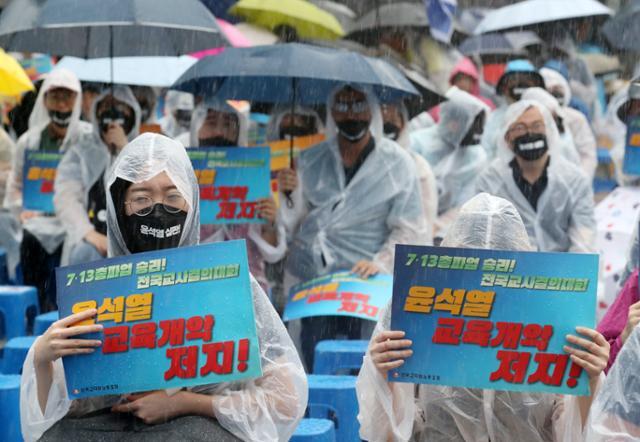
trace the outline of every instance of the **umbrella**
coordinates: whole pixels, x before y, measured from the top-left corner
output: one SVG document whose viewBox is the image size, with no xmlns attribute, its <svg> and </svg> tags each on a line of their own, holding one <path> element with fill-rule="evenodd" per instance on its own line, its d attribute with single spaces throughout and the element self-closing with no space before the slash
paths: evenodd
<svg viewBox="0 0 640 442">
<path fill-rule="evenodd" d="M 458 49 L 465 55 L 471 56 L 472 55 L 498 54 L 503 55 L 526 55 L 525 47 L 533 45 L 538 45 L 542 44 L 542 40 L 532 31 L 521 31 L 519 32 L 493 33 L 483 34 L 471 37 L 462 42 Z"/>
<path fill-rule="evenodd" d="M 417 27 L 424 28 L 429 26 L 425 5 L 421 3 L 405 2 L 399 2 L 397 3 L 388 3 L 381 6 L 370 11 L 356 21 L 351 29 L 351 33 L 374 30 L 380 28 L 394 28 Z"/>
<path fill-rule="evenodd" d="M 200 0 L 216 17 L 224 20 L 231 23 L 235 23 L 237 19 L 228 13 L 229 8 L 238 1 L 236 0 Z"/>
<path fill-rule="evenodd" d="M 74 57 L 63 57 L 57 66 L 66 68 L 75 73 L 81 81 L 108 83 L 143 86 L 160 87 L 169 87 L 190 67 L 198 60 L 193 57 L 187 55 L 179 57 L 117 57 L 112 60 L 107 58 L 85 59 Z M 110 64 L 113 60 L 113 80 L 110 76 Z"/>
<path fill-rule="evenodd" d="M 252 46 L 251 41 L 246 38 L 235 26 L 230 23 L 220 19 L 216 19 L 219 26 L 229 42 L 234 47 L 245 47 Z M 225 47 L 217 47 L 189 54 L 198 59 L 205 57 L 205 56 L 216 55 L 223 51 Z"/>
<path fill-rule="evenodd" d="M 499 8 L 487 14 L 485 18 L 480 22 L 474 31 L 475 35 L 484 33 L 500 31 L 545 23 L 571 19 L 612 15 L 612 10 L 595 0 L 573 0 L 569 1 L 551 0 L 527 0 Z"/>
<path fill-rule="evenodd" d="M 247 23 L 239 23 L 234 26 L 240 32 L 250 41 L 252 46 L 263 45 L 267 45 L 274 44 L 278 41 L 278 37 L 276 35 L 264 28 Z"/>
<path fill-rule="evenodd" d="M 314 4 L 320 8 L 334 15 L 344 29 L 350 29 L 354 22 L 357 17 L 356 13 L 354 11 L 344 4 L 329 0 L 309 0 Z"/>
<path fill-rule="evenodd" d="M 241 0 L 229 10 L 233 14 L 245 18 L 248 22 L 262 26 L 272 31 L 276 31 L 281 26 L 294 28 L 297 33 L 298 37 L 308 39 L 336 39 L 345 35 L 341 25 L 333 15 L 304 0 Z"/>
<path fill-rule="evenodd" d="M 602 29 L 604 35 L 612 47 L 619 50 L 634 52 L 640 52 L 640 23 L 637 21 L 640 20 L 640 1 L 628 2 L 625 7 L 621 8 L 617 14 L 606 22 Z"/>
<path fill-rule="evenodd" d="M 398 101 L 406 97 L 419 95 L 416 89 L 398 70 L 382 59 L 367 57 L 350 51 L 325 48 L 296 43 L 227 49 L 218 56 L 201 59 L 178 79 L 172 88 L 197 95 L 214 95 L 223 99 L 236 99 L 272 103 L 290 103 L 294 114 L 295 104 L 313 104 L 324 103 L 331 92 L 341 84 L 348 83 L 369 86 L 382 101 Z M 293 165 L 293 139 L 290 148 L 290 160 Z M 292 202 L 288 197 L 287 204 L 291 206 Z"/>
<path fill-rule="evenodd" d="M 419 71 L 414 69 L 405 67 L 401 63 L 397 66 L 418 91 L 420 94 L 420 101 L 412 98 L 407 101 L 407 108 L 411 119 L 425 110 L 427 110 L 447 100 L 447 99 L 431 81 Z"/>
<path fill-rule="evenodd" d="M 7 54 L 4 50 L 0 49 L 0 96 L 9 97 L 16 97 L 23 93 L 34 89 L 33 84 L 24 70 L 17 60 Z"/>
<path fill-rule="evenodd" d="M 129 56 L 175 56 L 228 44 L 211 13 L 199 0 L 121 0 L 25 0 L 14 0 L 5 8 L 0 16 L 0 46 L 10 51 L 40 52 L 89 58 Z"/>
</svg>

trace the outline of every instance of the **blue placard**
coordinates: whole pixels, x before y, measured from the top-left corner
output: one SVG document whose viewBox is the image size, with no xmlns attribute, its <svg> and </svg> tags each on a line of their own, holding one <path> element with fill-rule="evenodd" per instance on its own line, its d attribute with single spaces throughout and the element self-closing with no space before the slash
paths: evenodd
<svg viewBox="0 0 640 442">
<path fill-rule="evenodd" d="M 58 304 L 61 318 L 91 308 L 98 308 L 97 323 L 104 324 L 104 330 L 99 338 L 104 343 L 94 354 L 64 357 L 65 375 L 69 396 L 73 398 L 226 382 L 261 376 L 259 343 L 257 338 L 245 243 L 239 240 L 130 255 L 56 269 Z"/>
<path fill-rule="evenodd" d="M 188 149 L 188 153 L 193 165 L 200 187 L 200 209 L 202 225 L 221 224 L 265 223 L 264 219 L 258 217 L 257 200 L 270 197 L 270 151 L 268 147 L 260 147 L 244 148 L 235 147 L 215 148 L 209 148 Z"/>
<path fill-rule="evenodd" d="M 640 117 L 635 117 L 630 119 L 627 123 L 626 141 L 623 166 L 623 173 L 630 175 L 640 175 Z"/>
<path fill-rule="evenodd" d="M 381 311 L 390 301 L 392 293 L 392 279 L 391 275 L 378 274 L 365 280 L 348 271 L 330 274 L 295 286 L 290 289 L 289 299 L 284 311 L 283 320 L 287 321 L 306 317 L 321 316 L 348 316 L 377 321 Z"/>
<path fill-rule="evenodd" d="M 54 191 L 54 184 L 57 168 L 63 154 L 56 152 L 44 152 L 33 150 L 26 150 L 23 169 L 23 209 L 50 213 L 55 213 L 53 201 Z"/>
<path fill-rule="evenodd" d="M 488 389 L 585 395 L 589 393 L 588 376 L 573 364 L 563 349 L 567 334 L 576 334 L 575 326 L 595 327 L 596 290 L 598 278 L 598 256 L 585 254 L 520 252 L 411 246 L 400 245 L 396 247 L 391 329 L 405 331 L 407 338 L 412 340 L 413 355 L 399 368 L 390 372 L 389 380 L 393 381 Z"/>
</svg>

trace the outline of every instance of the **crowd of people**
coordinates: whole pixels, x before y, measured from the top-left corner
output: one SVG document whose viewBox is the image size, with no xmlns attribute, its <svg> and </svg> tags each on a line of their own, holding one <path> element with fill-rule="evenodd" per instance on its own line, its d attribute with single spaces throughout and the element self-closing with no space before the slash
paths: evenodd
<svg viewBox="0 0 640 442">
<path fill-rule="evenodd" d="M 100 340 L 80 339 L 79 335 L 103 330 L 101 325 L 69 327 L 98 313 L 93 309 L 62 318 L 36 340 L 23 366 L 21 393 L 21 423 L 25 440 L 79 440 L 97 433 L 118 439 L 134 431 L 141 437 L 164 437 L 176 440 L 289 440 L 308 405 L 306 375 L 313 368 L 315 344 L 324 339 L 371 339 L 357 382 L 360 434 L 364 440 L 469 441 L 579 441 L 637 440 L 640 436 L 640 392 L 636 386 L 640 337 L 635 329 L 640 321 L 637 227 L 621 292 L 596 329 L 580 327 L 567 340 L 566 352 L 588 375 L 592 395 L 583 397 L 471 389 L 387 382 L 387 373 L 413 354 L 403 330 L 391 330 L 389 305 L 378 323 L 344 316 L 317 316 L 283 324 L 280 316 L 291 286 L 344 269 L 365 279 L 380 273 L 392 274 L 395 245 L 406 244 L 521 251 L 596 253 L 595 200 L 592 183 L 597 167 L 596 129 L 604 129 L 612 141 L 611 156 L 619 186 L 638 186 L 638 177 L 622 173 L 628 126 L 640 116 L 640 80 L 634 79 L 612 96 L 605 111 L 598 106 L 592 73 L 574 55 L 575 49 L 562 40 L 546 60 L 513 59 L 507 63 L 492 92 L 479 73 L 482 67 L 462 56 L 449 73 L 445 102 L 412 116 L 405 102 L 382 102 L 369 86 L 345 82 L 334 89 L 321 107 L 276 106 L 271 109 L 265 142 L 322 134 L 324 141 L 302 151 L 292 166 L 277 173 L 278 194 L 258 201 L 257 210 L 265 224 L 200 225 L 198 183 L 186 150 L 193 147 L 248 147 L 252 119 L 247 105 L 170 90 L 161 96 L 152 88 L 82 83 L 73 72 L 57 67 L 44 76 L 21 133 L 13 122 L 0 132 L 0 244 L 7 252 L 11 277 L 37 288 L 41 312 L 56 310 L 55 268 L 133 253 L 238 239 L 246 240 L 263 375 L 250 381 L 77 400 L 68 399 L 61 356 L 89 354 L 102 344 Z M 53 214 L 23 210 L 25 151 L 63 153 L 55 176 Z M 149 234 L 157 227 L 176 234 L 160 238 Z M 158 125 L 162 134 L 142 133 L 147 125 Z M 164 103 L 164 117 L 156 119 L 160 103 Z"/>
</svg>

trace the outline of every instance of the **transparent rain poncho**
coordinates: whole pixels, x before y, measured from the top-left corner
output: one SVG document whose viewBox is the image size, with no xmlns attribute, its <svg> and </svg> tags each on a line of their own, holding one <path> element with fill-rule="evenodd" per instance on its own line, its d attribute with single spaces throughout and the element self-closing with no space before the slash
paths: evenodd
<svg viewBox="0 0 640 442">
<path fill-rule="evenodd" d="M 589 418 L 585 431 L 585 440 L 591 442 L 607 442 L 611 441 L 622 442 L 638 441 L 640 437 L 640 370 L 640 329 L 636 327 L 627 340 L 602 385 L 591 407 Z"/>
<path fill-rule="evenodd" d="M 383 378 L 367 351 L 356 385 L 359 407 L 360 437 L 371 442 L 385 441 L 448 442 L 493 442 L 524 441 L 529 442 L 582 440 L 580 411 L 575 397 L 546 394 L 523 393 L 389 382 Z M 481 193 L 461 207 L 458 217 L 448 231 L 441 246 L 452 247 L 526 251 L 530 249 L 527 233 L 515 207 L 508 201 Z M 391 327 L 391 304 L 383 311 L 373 336 Z"/>
<path fill-rule="evenodd" d="M 63 68 L 57 68 L 50 72 L 45 78 L 39 92 L 32 112 L 29 119 L 29 130 L 20 137 L 13 153 L 12 168 L 8 178 L 4 203 L 4 207 L 9 209 L 17 217 L 22 210 L 23 170 L 26 150 L 39 150 L 42 132 L 47 128 L 51 121 L 45 103 L 45 94 L 49 91 L 56 88 L 63 88 L 68 89 L 76 93 L 76 99 L 72 111 L 71 120 L 64 139 L 60 147 L 60 152 L 64 152 L 74 145 L 83 134 L 89 133 L 91 129 L 90 125 L 80 120 L 82 93 L 80 82 L 73 72 Z M 38 216 L 27 220 L 22 226 L 35 236 L 48 253 L 53 253 L 64 241 L 65 229 L 57 218 L 49 216 Z"/>
<path fill-rule="evenodd" d="M 218 422 L 237 437 L 249 441 L 285 441 L 290 438 L 303 415 L 307 404 L 307 382 L 300 360 L 282 323 L 266 296 L 255 280 L 251 278 L 255 315 L 260 347 L 263 376 L 257 379 L 192 387 L 187 389 L 193 392 L 211 396 L 211 404 Z M 126 146 L 116 161 L 108 180 L 109 189 L 117 177 L 132 182 L 145 181 L 165 171 L 190 205 L 179 246 L 197 245 L 199 236 L 199 193 L 197 181 L 189 159 L 182 145 L 164 136 L 145 133 Z M 53 381 L 44 415 L 41 411 L 37 397 L 37 390 L 32 348 L 24 362 L 21 386 L 21 422 L 23 434 L 27 441 L 36 440 L 56 422 L 66 416 L 81 416 L 96 410 L 112 406 L 119 400 L 119 396 L 106 396 L 70 401 L 67 395 L 62 361 L 58 358 L 53 365 Z M 121 233 L 111 192 L 107 191 L 109 252 L 110 256 L 127 255 L 128 250 Z M 168 395 L 176 394 L 174 390 L 167 390 Z"/>
<path fill-rule="evenodd" d="M 556 98 L 549 93 L 544 89 L 537 87 L 526 89 L 522 95 L 522 99 L 536 101 L 545 106 L 550 113 L 554 116 L 561 119 L 564 125 L 565 116 L 564 109 L 561 108 Z M 580 164 L 580 158 L 571 133 L 566 127 L 565 132 L 558 135 L 560 141 L 558 151 L 566 160 L 575 164 Z M 559 130 L 558 126 L 555 127 Z"/>
<path fill-rule="evenodd" d="M 140 108 L 130 88 L 123 86 L 115 86 L 106 90 L 94 101 L 92 109 L 93 121 L 93 131 L 82 136 L 66 153 L 59 165 L 55 182 L 54 204 L 56 209 L 56 214 L 65 226 L 67 233 L 65 248 L 63 255 L 63 263 L 66 262 L 67 256 L 72 247 L 83 239 L 94 228 L 87 213 L 88 195 L 90 189 L 103 174 L 105 179 L 107 175 L 106 170 L 113 161 L 109 148 L 101 138 L 99 125 L 96 118 L 97 107 L 100 102 L 112 94 L 115 99 L 125 103 L 133 109 L 135 122 L 133 129 L 127 136 L 130 141 L 138 135 L 140 126 Z"/>
<path fill-rule="evenodd" d="M 266 141 L 273 141 L 280 140 L 280 132 L 282 120 L 287 116 L 292 115 L 292 109 L 291 105 L 281 104 L 274 107 L 266 130 Z M 317 133 L 324 133 L 324 125 L 317 111 L 309 107 L 296 104 L 293 108 L 296 116 L 308 117 L 313 119 L 316 127 Z"/>
<path fill-rule="evenodd" d="M 287 265 L 288 272 L 296 278 L 304 281 L 338 270 L 350 269 L 360 260 L 374 261 L 386 273 L 392 273 L 394 249 L 396 243 L 426 243 L 428 234 L 423 214 L 418 177 L 412 157 L 395 143 L 383 137 L 382 119 L 378 102 L 372 93 L 357 86 L 351 86 L 365 93 L 372 115 L 370 131 L 375 141 L 375 147 L 348 185 L 345 185 L 344 168 L 338 145 L 336 124 L 329 112 L 326 129 L 327 140 L 303 152 L 299 157 L 298 168 L 300 179 L 300 191 L 295 193 L 293 210 L 281 204 L 281 213 L 288 227 L 293 233 Z M 331 95 L 326 109 L 332 109 L 338 87 Z"/>
<path fill-rule="evenodd" d="M 616 179 L 619 185 L 624 186 L 636 186 L 640 185 L 640 177 L 635 175 L 628 175 L 623 173 L 623 166 L 625 153 L 627 133 L 627 126 L 625 121 L 621 120 L 622 114 L 622 109 L 631 99 L 640 100 L 640 88 L 631 88 L 627 86 L 613 96 L 610 100 L 605 117 L 600 125 L 604 135 L 608 136 L 611 140 L 610 156 L 614 165 Z"/>
<path fill-rule="evenodd" d="M 462 141 L 472 127 L 475 119 L 483 112 L 487 115 L 490 109 L 482 101 L 453 86 L 447 94 L 448 100 L 440 106 L 440 120 L 437 126 L 420 131 L 412 132 L 411 137 L 412 149 L 426 159 L 434 169 L 438 190 L 438 213 L 442 214 L 463 204 L 475 194 L 474 182 L 476 178 L 485 167 L 487 162 L 486 153 L 480 143 L 467 146 L 461 146 Z"/>
<path fill-rule="evenodd" d="M 201 242 L 214 242 L 238 239 L 246 239 L 248 255 L 251 272 L 265 291 L 268 287 L 268 282 L 265 273 L 265 262 L 275 263 L 284 258 L 286 251 L 286 234 L 284 226 L 276 220 L 277 244 L 273 246 L 262 238 L 262 224 L 238 224 L 201 226 Z M 249 121 L 248 116 L 223 100 L 212 98 L 205 98 L 205 101 L 199 104 L 194 111 L 191 122 L 189 143 L 184 145 L 190 147 L 198 147 L 199 141 L 198 133 L 204 122 L 209 110 L 231 114 L 236 116 L 238 123 L 238 133 L 237 146 L 247 147 Z"/>
<path fill-rule="evenodd" d="M 580 252 L 589 253 L 595 250 L 596 225 L 594 214 L 593 191 L 589 181 L 577 166 L 566 161 L 558 154 L 559 142 L 559 134 L 552 116 L 544 106 L 535 101 L 520 100 L 507 108 L 507 115 L 500 140 L 498 156 L 480 176 L 476 182 L 476 191 L 485 192 L 509 200 L 518 210 L 528 231 L 533 246 L 539 251 Z M 536 211 L 524 196 L 514 180 L 512 168 L 509 164 L 515 155 L 504 138 L 510 126 L 530 107 L 536 107 L 543 117 L 550 157 L 550 162 L 547 170 L 548 184 L 539 199 Z"/>
<path fill-rule="evenodd" d="M 176 138 L 184 133 L 188 133 L 190 127 L 181 125 L 176 118 L 174 113 L 178 111 L 182 111 L 190 113 L 194 111 L 194 98 L 192 94 L 173 90 L 168 90 L 165 96 L 165 105 L 164 116 L 159 122 L 163 133 L 167 136 L 172 138 Z"/>
<path fill-rule="evenodd" d="M 563 118 L 565 126 L 571 133 L 575 146 L 578 151 L 582 168 L 585 173 L 590 179 L 594 176 L 597 165 L 597 142 L 593 131 L 586 116 L 581 112 L 569 106 L 571 98 L 571 89 L 566 79 L 558 71 L 547 68 L 541 68 L 539 72 L 544 79 L 546 90 L 551 91 L 556 88 L 560 88 L 563 92 L 564 98 L 562 103 L 560 103 L 563 113 Z"/>
</svg>

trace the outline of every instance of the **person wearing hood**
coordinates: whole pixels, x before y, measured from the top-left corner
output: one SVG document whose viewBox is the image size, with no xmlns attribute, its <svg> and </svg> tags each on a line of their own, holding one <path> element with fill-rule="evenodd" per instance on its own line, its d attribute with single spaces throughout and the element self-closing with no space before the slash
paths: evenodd
<svg viewBox="0 0 640 442">
<path fill-rule="evenodd" d="M 536 101 L 543 105 L 551 114 L 556 124 L 560 140 L 558 151 L 564 159 L 574 164 L 580 164 L 580 158 L 571 133 L 567 128 L 565 121 L 565 115 L 557 100 L 549 93 L 544 89 L 536 87 L 527 89 L 522 96 L 522 100 L 527 100 Z"/>
<path fill-rule="evenodd" d="M 448 100 L 441 105 L 441 118 L 439 123 L 432 128 L 411 133 L 411 143 L 413 150 L 427 160 L 435 172 L 438 192 L 438 215 L 443 217 L 438 223 L 436 236 L 441 237 L 441 233 L 446 227 L 451 216 L 455 215 L 455 210 L 475 194 L 475 180 L 487 164 L 486 152 L 480 143 L 487 114 L 490 110 L 484 103 L 471 95 L 453 86 L 447 93 Z"/>
<path fill-rule="evenodd" d="M 596 331 L 582 326 L 576 329 L 580 336 L 567 335 L 568 344 L 565 348 L 574 363 L 585 369 L 588 374 L 592 396 L 577 396 L 486 390 L 432 385 L 388 382 L 387 377 L 389 370 L 400 367 L 412 353 L 412 342 L 406 338 L 403 330 L 390 330 L 391 318 L 391 302 L 382 313 L 371 340 L 356 382 L 356 389 L 359 405 L 360 438 L 371 442 L 386 441 L 472 442 L 481 441 L 503 442 L 512 441 L 542 442 L 561 441 L 582 441 L 582 430 L 592 399 L 604 377 L 602 373 L 608 357 L 608 342 Z M 448 247 L 519 251 L 531 251 L 526 229 L 516 208 L 506 200 L 483 193 L 474 197 L 461 208 L 458 216 L 448 231 L 442 245 Z M 473 361 L 467 361 L 469 369 L 473 369 Z"/>
<path fill-rule="evenodd" d="M 194 102 L 194 98 L 192 94 L 172 90 L 168 90 L 165 96 L 164 116 L 159 122 L 161 127 L 162 133 L 174 139 L 185 133 L 189 133 L 192 114 L 195 106 Z"/>
<path fill-rule="evenodd" d="M 535 249 L 545 251 L 590 253 L 595 251 L 596 224 L 594 214 L 593 192 L 589 181 L 579 167 L 566 161 L 559 152 L 560 140 L 556 124 L 547 108 L 535 101 L 522 100 L 508 107 L 499 147 L 501 153 L 476 181 L 476 190 L 504 198 L 512 202 L 520 213 Z"/>
<path fill-rule="evenodd" d="M 384 133 L 385 138 L 392 140 L 399 144 L 401 147 L 410 152 L 414 160 L 419 180 L 424 214 L 424 218 L 427 224 L 428 238 L 427 236 L 428 244 L 432 244 L 432 237 L 434 232 L 438 210 L 438 191 L 436 178 L 432 169 L 428 162 L 420 155 L 410 149 L 411 140 L 409 134 L 409 114 L 405 103 L 402 101 L 395 104 L 387 103 L 381 105 L 381 109 Z"/>
<path fill-rule="evenodd" d="M 266 137 L 267 141 L 287 140 L 293 137 L 301 137 L 324 133 L 324 125 L 317 111 L 309 107 L 298 105 L 294 106 L 293 113 L 290 105 L 279 105 L 274 108 L 267 126 Z"/>
<path fill-rule="evenodd" d="M 94 309 L 61 318 L 34 342 L 23 365 L 20 393 L 20 405 L 22 433 L 26 441 L 77 440 L 117 440 L 137 438 L 158 440 L 285 441 L 291 437 L 305 411 L 307 402 L 307 382 L 300 360 L 286 330 L 257 282 L 250 276 L 252 293 L 263 375 L 254 379 L 118 396 L 110 395 L 70 401 L 67 392 L 61 356 L 91 353 L 102 344 L 99 340 L 75 339 L 77 335 L 102 331 L 101 324 L 70 327 L 74 323 L 94 317 L 98 312 Z M 107 220 L 110 258 L 140 252 L 198 245 L 199 241 L 199 188 L 191 163 L 182 144 L 161 135 L 145 133 L 129 143 L 114 163 L 107 181 Z M 142 226 L 152 225 L 158 228 L 178 227 L 179 234 L 162 238 L 145 236 Z"/>
<path fill-rule="evenodd" d="M 482 144 L 487 151 L 488 157 L 491 161 L 497 155 L 500 135 L 504 126 L 504 121 L 508 117 L 506 113 L 508 106 L 520 100 L 523 92 L 527 89 L 533 87 L 545 87 L 543 79 L 529 60 L 521 59 L 509 61 L 506 66 L 505 71 L 499 80 L 496 86 L 496 93 L 503 98 L 504 102 L 488 116 L 482 140 Z"/>
<path fill-rule="evenodd" d="M 48 311 L 55 308 L 55 285 L 53 277 L 53 269 L 59 265 L 65 233 L 64 226 L 53 213 L 46 214 L 23 209 L 23 171 L 26 151 L 31 150 L 56 153 L 66 152 L 85 134 L 90 132 L 90 125 L 80 121 L 82 89 L 78 78 L 70 71 L 59 67 L 50 72 L 46 77 L 40 89 L 32 112 L 29 118 L 29 130 L 22 135 L 17 143 L 4 201 L 4 207 L 12 211 L 22 224 L 23 234 L 20 249 L 20 260 L 24 275 L 24 283 L 38 287 L 41 311 Z"/>
<path fill-rule="evenodd" d="M 284 258 L 286 251 L 286 236 L 284 227 L 277 220 L 277 209 L 273 196 L 258 201 L 258 216 L 266 220 L 267 224 L 245 224 L 215 225 L 201 226 L 201 233 L 202 242 L 214 242 L 241 239 L 246 240 L 250 271 L 266 292 L 270 289 L 265 272 L 265 263 L 274 263 Z M 240 147 L 247 146 L 248 130 L 248 120 L 247 115 L 240 112 L 223 100 L 207 98 L 195 108 L 191 122 L 189 146 L 206 147 Z"/>
<path fill-rule="evenodd" d="M 57 215 L 65 226 L 67 233 L 62 262 L 70 264 L 88 262 L 106 257 L 107 253 L 107 240 L 105 180 L 108 175 L 109 168 L 124 146 L 139 134 L 140 122 L 140 108 L 131 90 L 126 86 L 116 85 L 104 91 L 94 102 L 93 111 L 93 131 L 83 136 L 69 149 L 60 163 L 55 182 L 54 203 Z"/>
<path fill-rule="evenodd" d="M 491 100 L 481 95 L 480 86 L 480 79 L 478 69 L 471 59 L 467 57 L 462 57 L 454 67 L 449 78 L 449 86 L 456 87 L 470 94 L 488 106 L 490 110 L 494 110 L 496 107 Z M 440 106 L 436 106 L 429 111 L 436 122 L 440 120 Z"/>
<path fill-rule="evenodd" d="M 569 130 L 580 157 L 580 163 L 585 174 L 591 179 L 593 178 L 597 167 L 597 142 L 593 131 L 586 116 L 578 110 L 570 106 L 571 98 L 572 100 L 571 90 L 567 81 L 560 72 L 543 66 L 539 71 L 544 80 L 547 91 L 556 98 L 560 106 L 563 116 L 564 128 Z"/>
<path fill-rule="evenodd" d="M 308 280 L 341 270 L 349 270 L 365 279 L 379 272 L 392 273 L 395 243 L 426 243 L 428 234 L 421 199 L 419 182 L 414 161 L 409 154 L 394 142 L 384 138 L 379 103 L 370 91 L 359 85 L 343 84 L 329 95 L 327 123 L 327 140 L 302 152 L 298 162 L 299 181 L 295 171 L 289 169 L 279 172 L 280 191 L 294 191 L 299 186 L 301 192 L 294 193 L 293 208 L 281 204 L 281 213 L 291 231 L 291 240 L 285 275 L 286 292 L 295 282 Z M 347 317 L 313 317 L 302 320 L 302 351 L 308 370 L 312 369 L 315 344 L 322 339 L 332 339 L 341 334 L 353 339 L 361 338 L 366 321 Z"/>
</svg>

